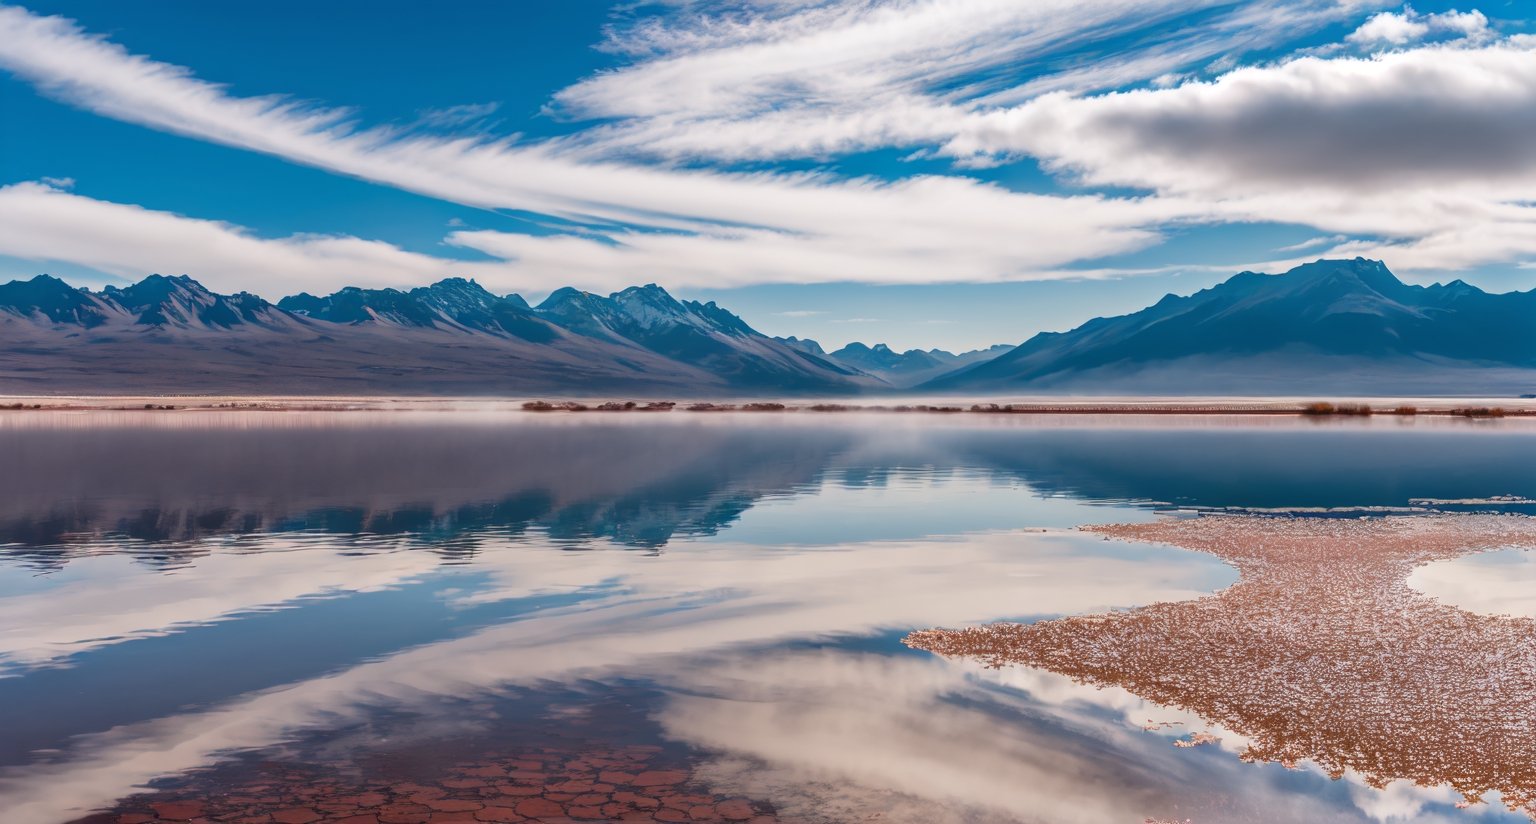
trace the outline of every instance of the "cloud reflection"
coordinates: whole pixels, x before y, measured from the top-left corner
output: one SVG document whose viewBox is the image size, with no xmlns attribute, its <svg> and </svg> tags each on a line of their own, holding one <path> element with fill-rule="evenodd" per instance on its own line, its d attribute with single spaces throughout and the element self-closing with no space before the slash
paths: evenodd
<svg viewBox="0 0 1536 824">
<path fill-rule="evenodd" d="M 1103 543 L 1073 535 L 1012 532 L 963 536 L 940 541 L 849 544 L 832 548 L 772 550 L 715 544 L 691 546 L 656 557 L 613 551 L 565 553 L 508 545 L 480 559 L 492 582 L 482 589 L 444 594 L 466 604 L 559 590 L 588 590 L 591 596 L 576 605 L 401 652 L 328 675 L 227 701 L 216 707 L 122 727 L 85 737 L 60 760 L 10 769 L 0 775 L 0 802 L 17 824 L 54 821 L 108 802 L 151 779 L 214 763 L 229 752 L 278 744 L 306 730 L 333 727 L 378 707 L 429 708 L 435 700 L 580 679 L 651 678 L 687 671 L 701 654 L 793 641 L 905 628 L 924 621 L 982 621 L 1024 613 L 1054 614 L 1187 598 L 1231 580 L 1231 571 L 1179 550 L 1152 550 L 1140 557 L 1102 553 Z"/>
</svg>

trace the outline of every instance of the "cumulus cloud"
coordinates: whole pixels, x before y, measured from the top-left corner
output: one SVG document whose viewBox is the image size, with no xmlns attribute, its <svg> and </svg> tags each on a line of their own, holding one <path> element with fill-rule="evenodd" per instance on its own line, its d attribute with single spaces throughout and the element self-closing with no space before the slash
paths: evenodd
<svg viewBox="0 0 1536 824">
<path fill-rule="evenodd" d="M 1473 10 L 1468 12 L 1452 11 L 1435 14 L 1420 14 L 1406 6 L 1401 13 L 1387 12 L 1376 13 L 1346 38 L 1349 42 L 1364 46 L 1383 45 L 1400 46 L 1423 39 L 1432 34 L 1447 34 L 1482 41 L 1492 35 L 1488 19 L 1481 11 Z"/>
<path fill-rule="evenodd" d="M 1411 18 L 1406 14 L 1385 12 L 1376 14 L 1347 37 L 1349 41 L 1359 43 L 1387 43 L 1399 45 L 1420 39 L 1428 33 L 1429 25 L 1424 21 Z"/>
<path fill-rule="evenodd" d="M 1528 136 L 1536 133 L 1536 42 L 1514 39 L 1478 47 L 1426 46 L 1365 57 L 1304 57 L 1275 65 L 1240 68 L 1211 81 L 1085 97 L 1051 94 L 1011 109 L 973 118 L 969 128 L 944 148 L 954 155 L 1009 153 L 1038 157 L 1050 168 L 1092 185 L 1126 186 L 1208 202 L 1231 219 L 1291 222 L 1335 232 L 1388 238 L 1384 243 L 1354 244 L 1348 248 L 1391 253 L 1388 259 L 1411 269 L 1457 268 L 1535 253 L 1536 145 Z"/>
<path fill-rule="evenodd" d="M 1227 193 L 1312 184 L 1350 191 L 1414 189 L 1429 185 L 1489 184 L 1536 173 L 1536 75 L 1536 48 L 1505 44 L 1476 49 L 1429 47 L 1362 58 L 1302 58 L 1275 66 L 1241 68 L 1210 82 L 1190 82 L 1171 89 L 1134 91 L 1090 97 L 1050 95 L 1008 111 L 975 118 L 969 130 L 946 147 L 952 153 L 1025 152 L 1096 184 L 1127 185 L 1166 190 L 1213 190 Z"/>
</svg>

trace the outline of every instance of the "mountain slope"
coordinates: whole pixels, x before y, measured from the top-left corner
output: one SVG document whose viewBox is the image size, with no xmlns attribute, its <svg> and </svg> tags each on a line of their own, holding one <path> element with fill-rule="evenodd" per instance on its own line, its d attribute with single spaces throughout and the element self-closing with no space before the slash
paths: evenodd
<svg viewBox="0 0 1536 824">
<path fill-rule="evenodd" d="M 927 382 L 920 388 L 941 391 L 1015 391 L 1020 389 L 1158 392 L 1315 391 L 1335 387 L 1365 391 L 1479 391 L 1536 383 L 1523 373 L 1536 367 L 1536 292 L 1490 294 L 1459 281 L 1425 287 L 1401 283 L 1380 261 L 1323 259 L 1276 276 L 1245 271 L 1216 286 L 1186 297 L 1169 295 L 1151 307 L 1129 315 L 1095 319 L 1066 333 L 1041 333 L 1001 357 Z"/>
<path fill-rule="evenodd" d="M 132 286 L 90 292 L 47 276 L 0 285 L 0 394 L 39 392 L 222 392 L 494 394 L 537 392 L 725 395 L 746 392 L 855 392 L 871 381 L 846 368 L 775 342 L 716 305 L 679 302 L 656 286 L 637 288 L 556 311 L 534 310 L 518 296 L 497 297 L 471 281 L 455 278 L 412 290 L 346 288 L 324 298 L 301 293 L 272 304 L 251 294 L 217 295 L 190 278 L 153 275 Z"/>
<path fill-rule="evenodd" d="M 902 388 L 911 387 L 959 369 L 992 359 L 1012 349 L 1010 345 L 997 345 L 989 348 L 957 354 L 941 349 L 920 350 L 913 349 L 898 353 L 882 342 L 869 347 L 861 342 L 855 342 L 829 354 L 832 359 L 878 377 L 895 387 Z"/>
<path fill-rule="evenodd" d="M 537 307 L 538 314 L 574 332 L 645 350 L 707 370 L 744 389 L 788 389 L 831 392 L 875 384 L 856 371 L 807 350 L 758 333 L 738 317 L 712 302 L 678 301 L 659 286 L 652 284 L 623 290 L 605 297 L 569 288 L 558 290 Z"/>
<path fill-rule="evenodd" d="M 334 323 L 392 325 L 402 327 L 429 328 L 507 336 L 538 343 L 547 343 L 560 336 L 553 324 L 537 316 L 519 296 L 497 297 L 470 279 L 449 278 L 428 286 L 408 290 L 346 288 L 322 298 L 303 293 L 281 299 L 278 306 L 293 313 Z"/>
</svg>

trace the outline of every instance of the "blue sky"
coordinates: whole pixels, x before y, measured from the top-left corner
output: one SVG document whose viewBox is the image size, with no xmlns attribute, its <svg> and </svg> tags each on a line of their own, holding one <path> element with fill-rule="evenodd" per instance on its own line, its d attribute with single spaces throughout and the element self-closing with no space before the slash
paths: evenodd
<svg viewBox="0 0 1536 824">
<path fill-rule="evenodd" d="M 1205 287 L 1241 269 L 1276 271 L 1319 256 L 1378 256 L 1411 282 L 1463 278 L 1495 291 L 1536 287 L 1536 36 L 1529 3 L 1398 4 L 1368 0 L 810 0 L 412 4 L 144 1 L 0 3 L 0 279 L 52 271 L 84 286 L 183 271 L 222 291 L 250 290 L 269 298 L 354 285 L 407 287 L 462 273 L 497 291 L 537 297 L 567 283 L 600 292 L 655 281 L 681 296 L 718 300 L 767 333 L 957 349 L 1011 342 Z"/>
</svg>

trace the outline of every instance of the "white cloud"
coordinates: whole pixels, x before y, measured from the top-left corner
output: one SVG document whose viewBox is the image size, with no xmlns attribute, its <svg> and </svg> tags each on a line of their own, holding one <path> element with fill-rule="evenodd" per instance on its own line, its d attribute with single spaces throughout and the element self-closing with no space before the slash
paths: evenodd
<svg viewBox="0 0 1536 824">
<path fill-rule="evenodd" d="M 20 183 L 0 188 L 0 253 L 26 259 L 73 263 L 134 280 L 148 273 L 192 274 L 215 291 L 253 291 L 272 298 L 307 289 L 323 291 L 355 284 L 410 287 L 460 272 L 484 279 L 487 284 L 511 285 L 515 280 L 505 267 L 441 259 L 405 251 L 390 244 L 345 236 L 300 235 L 281 239 L 262 239 L 235 225 L 96 200 L 35 183 Z"/>
<path fill-rule="evenodd" d="M 1003 112 L 974 118 L 971 127 L 944 150 L 957 155 L 1015 153 L 1040 157 L 1050 168 L 1096 185 L 1129 186 L 1206 203 L 1229 219 L 1295 223 L 1343 234 L 1385 237 L 1384 243 L 1351 244 L 1348 249 L 1386 255 L 1389 263 L 1408 269 L 1453 269 L 1536 254 L 1536 141 L 1536 42 L 1515 39 L 1478 47 L 1426 46 L 1368 57 L 1305 57 L 1275 65 L 1237 69 L 1213 81 L 1087 97 L 1051 94 Z"/>
<path fill-rule="evenodd" d="M 1314 237 L 1295 244 L 1279 247 L 1274 251 L 1288 253 L 1298 252 L 1321 247 L 1334 247 L 1350 241 L 1349 237 L 1342 235 L 1331 235 L 1333 236 Z"/>
<path fill-rule="evenodd" d="M 132 280 L 149 273 L 190 274 L 217 292 L 251 291 L 271 299 L 301 291 L 328 291 L 347 286 L 410 288 L 449 276 L 473 277 L 491 291 L 537 295 L 562 284 L 609 292 L 646 280 L 662 280 L 672 287 L 727 287 L 763 283 L 796 283 L 820 279 L 890 283 L 1043 279 L 1063 276 L 1054 270 L 1019 268 L 1007 249 L 988 242 L 983 233 L 1007 230 L 993 220 L 968 227 L 914 227 L 901 244 L 878 248 L 883 210 L 846 223 L 841 234 L 803 237 L 788 232 L 753 229 L 717 229 L 709 233 L 614 231 L 610 237 L 536 236 L 481 230 L 453 230 L 443 243 L 492 255 L 492 260 L 469 260 L 410 252 L 388 243 L 343 235 L 299 235 L 265 239 L 240 226 L 88 198 L 34 182 L 0 186 L 0 254 L 31 260 L 77 264 Z M 949 195 L 964 199 L 974 191 L 947 189 L 942 178 L 911 183 L 914 195 L 941 206 Z M 1083 251 L 1060 237 L 1020 255 L 1054 255 L 1066 260 Z M 1133 229 L 1108 229 L 1097 242 L 1136 245 L 1154 235 Z M 997 197 L 1035 200 L 1040 221 L 1060 199 L 1017 196 L 993 190 Z M 1108 214 L 1135 205 L 1084 197 L 1085 204 L 1102 206 Z M 1095 277 L 1101 272 L 1072 270 L 1073 277 Z"/>
<path fill-rule="evenodd" d="M 325 279 L 342 270 L 366 272 L 359 282 L 382 286 L 464 272 L 505 288 L 536 291 L 567 283 L 603 289 L 654 278 L 679 287 L 838 281 L 890 283 L 984 281 L 1095 276 L 1073 265 L 1156 245 L 1165 226 L 1233 221 L 1295 223 L 1329 234 L 1384 238 L 1376 243 L 1341 242 L 1335 250 L 1387 255 L 1393 266 L 1414 270 L 1462 267 L 1536 254 L 1530 203 L 1535 200 L 1536 40 L 1516 36 L 1486 43 L 1490 24 L 1480 12 L 1401 13 L 1433 30 L 1466 34 L 1453 45 L 1419 46 L 1361 58 L 1315 56 L 1230 71 L 1214 80 L 1087 96 L 1079 90 L 1159 78 L 1197 58 L 1213 66 L 1232 62 L 1239 46 L 1369 10 L 1373 2 L 1250 3 L 1211 13 L 1213 22 L 1180 44 L 1151 43 L 1086 67 L 1046 73 L 1022 85 L 999 67 L 1084 46 L 1083 25 L 1101 36 L 1149 25 L 1142 0 L 1100 0 L 1088 5 L 915 0 L 879 7 L 849 2 L 772 4 L 732 17 L 704 3 L 616 35 L 609 47 L 639 60 L 562 91 L 558 103 L 568 112 L 621 119 L 572 139 L 525 143 L 355 127 L 348 112 L 272 97 L 238 98 L 182 69 L 131 54 L 64 21 L 0 6 L 0 63 L 52 95 L 108 117 L 260 152 L 476 207 L 533 211 L 580 223 L 545 237 L 464 228 L 444 240 L 500 259 L 471 265 L 354 238 L 257 239 L 236 227 L 202 221 L 203 256 L 156 263 L 155 249 L 119 232 L 113 241 L 131 252 L 116 257 L 108 242 L 75 244 L 60 229 L 29 238 L 10 232 L 18 256 L 76 261 L 121 274 L 206 267 L 248 279 L 256 268 L 218 250 L 260 248 L 268 279 Z M 916 176 L 893 182 L 802 173 L 737 173 L 614 162 L 610 152 L 752 156 L 802 155 L 916 142 L 973 165 L 1024 154 L 1088 184 L 1144 189 L 1146 197 L 1020 194 L 961 175 Z M 1157 12 L 1168 15 L 1202 6 L 1191 2 Z M 52 203 L 96 209 L 85 199 Z"/>
<path fill-rule="evenodd" d="M 572 159 L 552 147 L 351 129 L 345 111 L 307 106 L 279 98 L 237 98 L 181 69 L 129 54 L 116 45 L 84 34 L 68 21 L 0 7 L 0 63 L 49 93 L 106 116 L 264 153 L 473 206 L 527 210 L 580 220 L 634 224 L 670 232 L 613 232 L 614 245 L 576 236 L 535 238 L 484 232 L 456 233 L 453 242 L 513 258 L 529 279 L 548 273 L 562 282 L 655 277 L 680 284 L 723 285 L 771 281 L 869 280 L 877 281 L 1002 279 L 1053 276 L 1052 268 L 1093 256 L 1131 251 L 1159 241 L 1152 225 L 1199 214 L 1177 201 L 1019 194 L 964 177 L 917 177 L 893 183 L 835 179 L 809 174 L 740 174 L 673 170 Z"/>
<path fill-rule="evenodd" d="M 1385 12 L 1375 14 L 1346 38 L 1349 42 L 1365 46 L 1383 45 L 1400 46 L 1421 40 L 1433 33 L 1446 33 L 1476 41 L 1484 40 L 1492 35 L 1488 18 L 1480 11 L 1459 12 L 1454 10 L 1437 14 L 1419 14 L 1408 6 L 1401 13 Z"/>
<path fill-rule="evenodd" d="M 1536 168 L 1536 144 L 1528 139 L 1536 123 L 1536 46 L 1502 43 L 1476 49 L 1428 47 L 1361 58 L 1302 58 L 1277 65 L 1239 69 L 1210 82 L 1186 83 L 1175 88 L 1081 97 L 1049 95 L 1007 111 L 975 118 L 966 133 L 945 148 L 952 153 L 1024 152 L 1044 159 L 1060 170 L 1078 173 L 1089 183 L 1226 194 L 1315 185 L 1346 191 L 1413 190 L 1427 185 L 1484 185 L 1521 177 L 1523 188 Z"/>
<path fill-rule="evenodd" d="M 499 110 L 501 103 L 492 101 L 478 104 L 465 104 L 436 108 L 425 109 L 418 112 L 416 125 L 421 127 L 436 128 L 459 128 L 483 125 L 485 121 Z"/>
<path fill-rule="evenodd" d="M 1420 39 L 1429 32 L 1429 25 L 1424 21 L 1411 18 L 1406 14 L 1383 12 L 1373 16 L 1347 37 L 1348 41 L 1365 44 L 1384 43 L 1400 45 Z"/>
<path fill-rule="evenodd" d="M 577 118 L 619 118 L 618 123 L 592 128 L 562 142 L 567 149 L 600 155 L 627 151 L 649 156 L 736 160 L 833 155 L 872 147 L 934 144 L 950 138 L 968 115 L 1058 89 L 1079 93 L 1141 82 L 1317 29 L 1352 12 L 1332 0 L 1217 2 L 1210 0 L 911 0 L 884 4 L 839 0 L 835 2 L 742 11 L 735 5 L 700 3 L 618 33 L 611 47 L 639 59 L 633 64 L 586 79 L 556 94 L 554 111 Z M 1170 42 L 1159 29 L 1177 22 L 1181 36 Z"/>
</svg>

